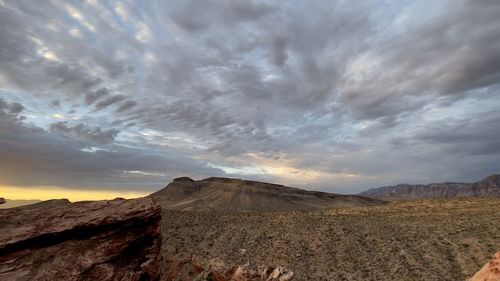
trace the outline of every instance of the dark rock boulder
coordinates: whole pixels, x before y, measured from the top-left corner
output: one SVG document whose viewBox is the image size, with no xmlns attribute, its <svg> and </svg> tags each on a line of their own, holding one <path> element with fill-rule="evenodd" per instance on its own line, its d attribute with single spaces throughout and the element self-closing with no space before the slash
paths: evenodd
<svg viewBox="0 0 500 281">
<path fill-rule="evenodd" d="M 132 280 L 160 280 L 161 236 L 159 226 L 161 216 L 160 208 L 150 197 L 131 200 L 92 201 L 71 203 L 66 200 L 52 200 L 32 205 L 9 209 L 0 210 L 0 280 Z"/>
</svg>

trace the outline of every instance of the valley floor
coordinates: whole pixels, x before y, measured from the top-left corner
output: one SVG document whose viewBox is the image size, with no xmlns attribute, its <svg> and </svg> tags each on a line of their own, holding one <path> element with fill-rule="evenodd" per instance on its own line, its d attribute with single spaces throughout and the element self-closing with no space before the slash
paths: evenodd
<svg viewBox="0 0 500 281">
<path fill-rule="evenodd" d="M 446 200 L 428 200 L 393 202 L 385 206 L 341 208 L 310 212 L 282 212 L 229 214 L 173 211 L 164 210 L 162 214 L 163 254 L 169 280 L 205 280 L 208 268 L 228 268 L 239 266 L 256 269 L 266 266 L 282 266 L 295 272 L 295 280 L 465 280 L 479 270 L 500 247 L 500 198 L 470 199 L 469 198 Z"/>
</svg>

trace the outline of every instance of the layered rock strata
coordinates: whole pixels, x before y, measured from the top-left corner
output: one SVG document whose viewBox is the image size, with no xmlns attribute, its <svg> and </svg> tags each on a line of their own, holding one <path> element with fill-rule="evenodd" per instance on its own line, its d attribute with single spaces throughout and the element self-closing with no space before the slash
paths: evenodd
<svg viewBox="0 0 500 281">
<path fill-rule="evenodd" d="M 117 199 L 109 201 L 94 201 L 70 203 L 66 200 L 51 200 L 36 204 L 17 208 L 0 210 L 0 280 L 10 281 L 37 280 L 79 280 L 160 280 L 161 238 L 159 223 L 161 218 L 160 208 L 150 197 L 131 200 Z"/>
</svg>

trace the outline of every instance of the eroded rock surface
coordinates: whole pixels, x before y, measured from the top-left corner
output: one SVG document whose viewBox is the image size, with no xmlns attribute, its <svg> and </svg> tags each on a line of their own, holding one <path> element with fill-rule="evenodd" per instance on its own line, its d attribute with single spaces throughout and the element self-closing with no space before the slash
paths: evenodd
<svg viewBox="0 0 500 281">
<path fill-rule="evenodd" d="M 289 281 L 293 279 L 294 275 L 293 271 L 287 269 L 282 267 L 270 267 L 260 266 L 257 268 L 252 269 L 247 266 L 237 266 L 229 267 L 216 261 L 209 261 L 201 262 L 196 257 L 188 261 L 177 261 L 173 260 L 169 262 L 164 275 L 164 280 L 169 281 L 181 281 L 185 280 L 208 281 Z"/>
<path fill-rule="evenodd" d="M 492 260 L 483 266 L 483 268 L 474 275 L 469 281 L 500 281 L 500 252 L 497 252 L 494 256 Z"/>
<path fill-rule="evenodd" d="M 161 216 L 160 208 L 150 197 L 131 200 L 117 199 L 109 201 L 94 201 L 70 203 L 66 200 L 52 200 L 24 207 L 0 210 L 0 280 L 31 280 L 160 280 L 161 236 L 159 226 Z"/>
</svg>

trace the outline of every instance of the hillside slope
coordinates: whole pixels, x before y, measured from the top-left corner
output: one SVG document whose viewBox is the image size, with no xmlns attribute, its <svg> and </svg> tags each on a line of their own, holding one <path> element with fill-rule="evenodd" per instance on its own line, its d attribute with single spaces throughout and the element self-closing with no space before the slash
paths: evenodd
<svg viewBox="0 0 500 281">
<path fill-rule="evenodd" d="M 460 183 L 452 182 L 425 184 L 417 184 L 413 185 L 407 184 L 402 184 L 371 189 L 360 193 L 358 195 L 385 200 L 410 199 L 420 199 L 443 198 L 466 197 L 481 197 L 500 196 L 500 174 L 495 174 L 487 177 L 476 183 Z"/>
<path fill-rule="evenodd" d="M 385 202 L 356 195 L 342 195 L 320 192 L 310 191 L 274 184 L 236 179 L 213 177 L 197 181 L 184 177 L 176 179 L 165 188 L 150 196 L 161 205 L 163 209 L 206 211 L 239 212 L 256 211 L 310 210 L 333 207 L 379 205 Z"/>
<path fill-rule="evenodd" d="M 42 202 L 42 200 L 13 200 L 4 198 L 0 198 L 0 209 L 4 209 L 17 207 L 34 204 Z M 4 199 L 3 202 L 2 204 L 2 199 Z"/>
</svg>

